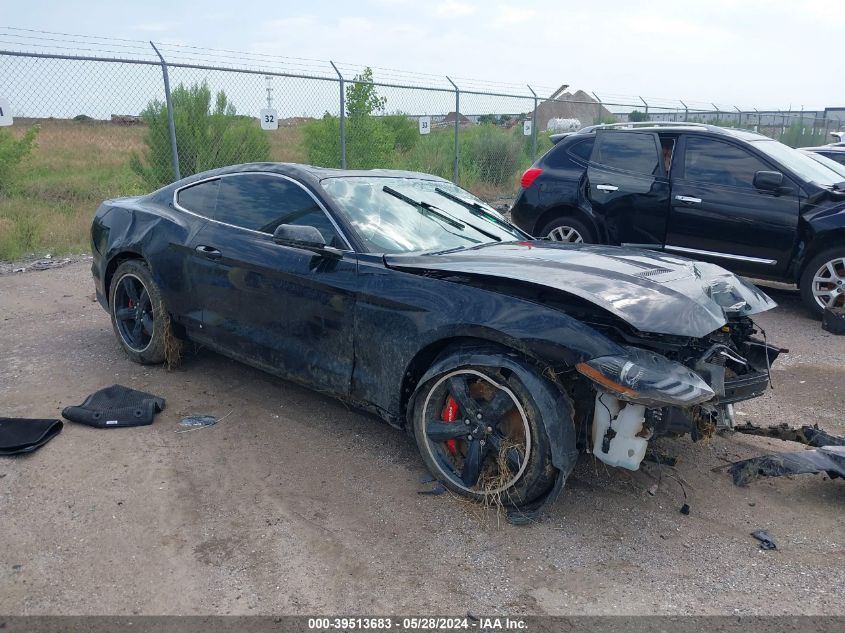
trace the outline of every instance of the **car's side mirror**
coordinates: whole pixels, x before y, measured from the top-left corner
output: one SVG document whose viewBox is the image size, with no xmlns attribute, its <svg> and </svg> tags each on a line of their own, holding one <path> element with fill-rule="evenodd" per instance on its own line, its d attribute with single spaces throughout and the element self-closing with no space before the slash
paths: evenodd
<svg viewBox="0 0 845 633">
<path fill-rule="evenodd" d="M 339 257 L 343 255 L 339 250 L 327 245 L 320 231 L 314 227 L 310 226 L 286 224 L 281 224 L 275 230 L 273 236 L 273 241 L 278 244 L 312 251 L 321 255 L 332 257 Z"/>
<path fill-rule="evenodd" d="M 753 186 L 759 190 L 774 192 L 778 192 L 782 186 L 783 180 L 783 175 L 781 172 L 773 171 L 757 171 L 754 176 L 753 181 Z"/>
</svg>

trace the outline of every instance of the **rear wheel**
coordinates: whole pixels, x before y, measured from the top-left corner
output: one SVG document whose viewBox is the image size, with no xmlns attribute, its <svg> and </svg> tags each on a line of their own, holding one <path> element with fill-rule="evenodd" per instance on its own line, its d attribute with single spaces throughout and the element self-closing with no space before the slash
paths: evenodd
<svg viewBox="0 0 845 633">
<path fill-rule="evenodd" d="M 110 286 L 110 311 L 113 328 L 118 339 L 130 359 L 141 364 L 157 364 L 165 361 L 168 338 L 172 336 L 169 330 L 170 320 L 162 301 L 160 292 L 146 264 L 139 260 L 128 260 L 119 265 L 112 278 Z"/>
<path fill-rule="evenodd" d="M 540 233 L 552 241 L 571 243 L 594 243 L 595 239 L 591 231 L 584 222 L 574 218 L 568 217 L 562 217 L 554 220 L 547 224 Z"/>
<path fill-rule="evenodd" d="M 447 487 L 458 494 L 479 500 L 497 498 L 506 506 L 516 506 L 528 503 L 547 493 L 554 483 L 557 472 L 551 462 L 550 444 L 534 397 L 513 372 L 496 370 L 486 367 L 456 367 L 430 379 L 418 389 L 415 399 L 413 417 L 415 440 L 428 469 Z"/>
<path fill-rule="evenodd" d="M 817 317 L 821 317 L 826 308 L 840 308 L 845 307 L 845 249 L 838 247 L 821 252 L 817 255 L 807 264 L 801 278 L 801 294 L 806 307 Z"/>
</svg>

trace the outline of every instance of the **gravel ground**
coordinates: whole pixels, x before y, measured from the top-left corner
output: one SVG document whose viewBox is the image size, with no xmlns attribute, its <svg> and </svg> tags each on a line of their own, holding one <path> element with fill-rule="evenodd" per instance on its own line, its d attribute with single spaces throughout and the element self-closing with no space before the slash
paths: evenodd
<svg viewBox="0 0 845 633">
<path fill-rule="evenodd" d="M 584 456 L 561 496 L 543 521 L 528 527 L 509 527 L 493 512 L 449 495 L 420 496 L 423 465 L 410 438 L 373 418 L 324 397 L 204 351 L 192 356 L 175 372 L 132 364 L 121 352 L 104 311 L 94 301 L 87 260 L 51 270 L 0 275 L 0 416 L 51 417 L 103 386 L 119 383 L 166 397 L 167 408 L 150 427 L 103 430 L 67 423 L 61 435 L 29 457 L 0 458 L 0 509 L 4 535 L 0 549 L 0 614 L 429 614 L 434 613 L 591 614 L 845 614 L 845 484 L 816 475 L 768 480 L 737 489 L 719 465 L 765 452 L 800 450 L 796 444 L 745 436 L 715 437 L 707 441 L 661 440 L 661 448 L 679 458 L 675 469 L 645 465 L 638 473 L 611 469 Z M 803 313 L 794 293 L 772 290 L 781 307 L 759 318 L 772 341 L 792 351 L 776 364 L 773 392 L 739 407 L 739 420 L 760 423 L 817 423 L 831 432 L 845 434 L 845 338 L 829 335 Z M 176 434 L 180 417 L 189 414 L 227 415 L 216 427 Z M 757 527 L 770 530 L 780 549 L 763 552 L 748 534 Z M 681 514 L 682 482 L 692 510 L 688 517 Z M 661 480 L 655 497 L 647 489 Z"/>
</svg>

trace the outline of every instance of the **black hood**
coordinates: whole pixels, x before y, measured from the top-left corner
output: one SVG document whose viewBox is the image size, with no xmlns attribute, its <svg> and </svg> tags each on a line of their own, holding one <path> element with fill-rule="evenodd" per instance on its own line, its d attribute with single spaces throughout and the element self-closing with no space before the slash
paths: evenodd
<svg viewBox="0 0 845 633">
<path fill-rule="evenodd" d="M 472 248 L 436 254 L 398 254 L 385 256 L 386 266 L 411 272 L 440 271 L 509 279 L 554 289 L 582 298 L 615 315 L 640 331 L 694 337 L 702 337 L 725 325 L 728 316 L 746 316 L 772 309 L 776 304 L 756 287 L 719 266 L 664 253 L 631 248 L 559 243 L 548 241 L 532 241 L 489 244 Z"/>
</svg>

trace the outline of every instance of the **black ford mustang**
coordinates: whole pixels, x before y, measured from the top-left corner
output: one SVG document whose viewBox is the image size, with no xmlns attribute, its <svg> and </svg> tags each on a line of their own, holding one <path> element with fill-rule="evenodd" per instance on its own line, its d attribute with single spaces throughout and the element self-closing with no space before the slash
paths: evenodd
<svg viewBox="0 0 845 633">
<path fill-rule="evenodd" d="M 637 469 L 651 437 L 670 434 L 704 435 L 732 424 L 732 403 L 757 396 L 767 387 L 769 368 L 780 350 L 757 338 L 751 316 L 775 305 L 763 292 L 716 265 L 645 250 L 533 240 L 477 198 L 446 180 L 423 174 L 392 171 L 343 171 L 296 165 L 262 163 L 230 167 L 190 177 L 145 196 L 104 201 L 92 225 L 93 271 L 99 302 L 110 312 L 116 336 L 132 360 L 159 364 L 183 339 L 198 342 L 223 354 L 351 402 L 413 433 L 427 467 L 450 489 L 474 498 L 498 494 L 507 504 L 529 510 L 556 496 L 582 448 L 609 464 Z"/>
</svg>

